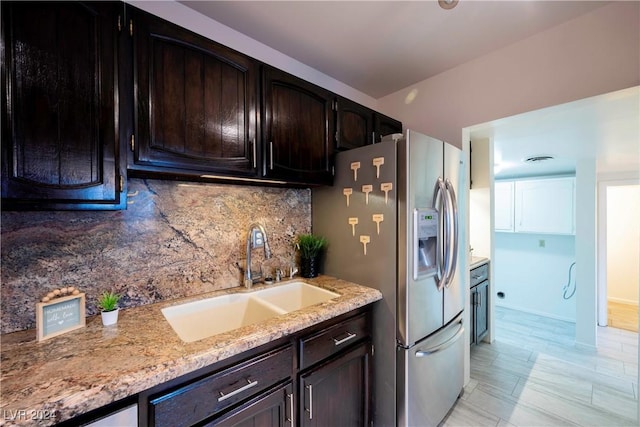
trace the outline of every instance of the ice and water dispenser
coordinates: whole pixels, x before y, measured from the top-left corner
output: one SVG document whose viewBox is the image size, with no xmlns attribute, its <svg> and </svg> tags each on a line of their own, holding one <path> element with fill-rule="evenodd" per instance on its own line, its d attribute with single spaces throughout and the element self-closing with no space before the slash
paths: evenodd
<svg viewBox="0 0 640 427">
<path fill-rule="evenodd" d="M 414 263 L 414 270 L 413 275 L 414 280 L 419 280 L 434 275 L 437 270 L 437 265 L 436 256 L 437 252 L 438 218 L 438 211 L 431 208 L 414 209 L 414 236 L 413 241 Z"/>
</svg>

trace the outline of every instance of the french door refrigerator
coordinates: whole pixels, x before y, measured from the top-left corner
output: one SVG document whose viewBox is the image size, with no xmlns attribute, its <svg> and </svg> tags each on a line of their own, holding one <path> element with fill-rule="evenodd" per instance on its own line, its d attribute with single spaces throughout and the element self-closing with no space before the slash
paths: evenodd
<svg viewBox="0 0 640 427">
<path fill-rule="evenodd" d="M 461 231 L 458 224 L 460 209 L 456 196 L 464 182 L 461 151 L 454 146 L 407 129 L 404 134 L 392 134 L 380 143 L 338 153 L 335 160 L 335 181 L 332 187 L 313 188 L 312 193 L 312 231 L 327 238 L 328 244 L 322 271 L 326 274 L 379 289 L 384 299 L 374 305 L 374 355 L 373 359 L 374 409 L 373 418 L 375 426 L 435 426 L 444 418 L 462 391 L 464 370 L 463 310 L 464 306 L 464 276 L 458 270 L 463 249 L 458 242 Z"/>
</svg>

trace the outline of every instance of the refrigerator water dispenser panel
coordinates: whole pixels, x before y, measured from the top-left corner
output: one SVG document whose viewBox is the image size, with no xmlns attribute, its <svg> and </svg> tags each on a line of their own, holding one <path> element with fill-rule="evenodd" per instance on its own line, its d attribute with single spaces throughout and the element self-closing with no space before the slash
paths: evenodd
<svg viewBox="0 0 640 427">
<path fill-rule="evenodd" d="M 437 249 L 438 219 L 438 211 L 431 208 L 414 209 L 414 229 L 413 250 L 414 266 L 413 271 L 414 280 L 417 280 L 432 276 L 436 273 L 437 269 L 436 257 Z"/>
</svg>

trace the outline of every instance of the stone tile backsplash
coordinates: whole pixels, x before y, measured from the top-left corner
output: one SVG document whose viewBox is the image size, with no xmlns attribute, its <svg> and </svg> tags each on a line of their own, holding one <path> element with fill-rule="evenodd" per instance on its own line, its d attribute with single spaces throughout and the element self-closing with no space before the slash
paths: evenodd
<svg viewBox="0 0 640 427">
<path fill-rule="evenodd" d="M 311 195 L 309 189 L 292 189 L 154 180 L 129 179 L 129 208 L 124 211 L 108 211 L 1 212 L 1 333 L 35 328 L 35 304 L 51 290 L 65 286 L 74 286 L 86 293 L 87 315 L 97 314 L 95 298 L 105 290 L 114 290 L 122 295 L 121 308 L 134 307 L 168 299 L 194 295 L 210 291 L 240 286 L 242 274 L 236 263 L 244 266 L 246 232 L 252 222 L 262 223 L 266 229 L 273 256 L 266 264 L 273 267 L 284 266 L 295 260 L 294 239 L 296 234 L 309 232 L 311 228 Z M 261 262 L 259 255 L 254 261 Z"/>
</svg>

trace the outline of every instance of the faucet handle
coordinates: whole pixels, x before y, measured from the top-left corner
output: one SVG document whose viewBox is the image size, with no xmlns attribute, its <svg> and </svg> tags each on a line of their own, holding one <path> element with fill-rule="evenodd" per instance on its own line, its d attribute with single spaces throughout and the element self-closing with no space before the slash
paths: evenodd
<svg viewBox="0 0 640 427">
<path fill-rule="evenodd" d="M 290 270 L 289 278 L 292 279 L 295 274 L 298 273 L 298 268 L 294 266 L 292 266 Z"/>
</svg>

